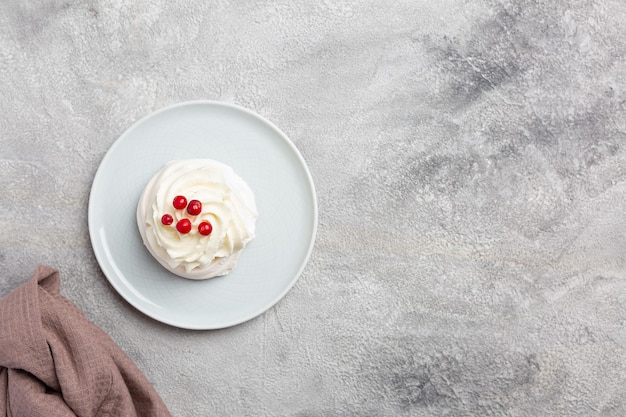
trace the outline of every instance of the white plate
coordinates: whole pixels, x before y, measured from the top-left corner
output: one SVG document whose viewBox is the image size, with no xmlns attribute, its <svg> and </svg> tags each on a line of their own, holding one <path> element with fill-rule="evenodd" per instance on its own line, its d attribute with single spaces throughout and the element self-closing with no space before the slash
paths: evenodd
<svg viewBox="0 0 626 417">
<path fill-rule="evenodd" d="M 298 279 L 312 251 L 317 227 L 317 204 L 313 181 L 303 158 L 290 140 L 270 122 L 248 110 L 235 105 L 212 101 L 194 101 L 179 104 L 159 110 L 135 123 L 113 144 L 103 159 L 94 179 L 90 196 L 88 217 L 90 238 L 98 262 L 108 280 L 124 299 L 150 317 L 173 326 L 190 329 L 217 329 L 235 325 L 258 316 L 279 301 Z M 259 214 L 255 239 L 247 246 L 234 270 L 226 276 L 200 281 L 195 281 L 175 276 L 160 265 L 144 247 L 137 227 L 135 214 L 139 197 L 149 179 L 168 161 L 186 158 L 211 158 L 230 165 L 249 185 L 255 194 Z"/>
</svg>

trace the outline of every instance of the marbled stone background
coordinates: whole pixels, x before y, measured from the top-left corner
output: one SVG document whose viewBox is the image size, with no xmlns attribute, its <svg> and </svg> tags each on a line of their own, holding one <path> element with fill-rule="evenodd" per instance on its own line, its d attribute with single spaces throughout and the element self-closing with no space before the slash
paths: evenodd
<svg viewBox="0 0 626 417">
<path fill-rule="evenodd" d="M 54 0 L 1 0 L 0 15 L 0 295 L 26 280 L 39 262 L 61 270 L 63 292 L 120 345 L 149 377 L 175 416 L 625 416 L 626 407 L 626 3 L 621 0 L 406 0 L 402 1 Z M 94 259 L 87 228 L 88 198 L 93 177 L 105 152 L 130 123 L 160 107 L 192 99 L 215 99 L 244 105 L 273 121 L 293 140 L 309 164 L 317 189 L 320 213 L 317 243 L 306 270 L 289 294 L 267 313 L 242 325 L 219 331 L 184 331 L 155 322 L 132 308 L 109 285 Z"/>
</svg>

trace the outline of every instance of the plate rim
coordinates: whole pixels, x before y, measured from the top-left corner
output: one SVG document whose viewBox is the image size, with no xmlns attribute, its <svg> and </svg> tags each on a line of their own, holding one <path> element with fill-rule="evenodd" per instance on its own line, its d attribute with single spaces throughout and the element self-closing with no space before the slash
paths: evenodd
<svg viewBox="0 0 626 417">
<path fill-rule="evenodd" d="M 90 187 L 88 203 L 88 228 L 92 251 L 96 259 L 98 266 L 109 283 L 124 300 L 144 315 L 156 321 L 178 328 L 192 330 L 214 330 L 228 328 L 248 321 L 261 315 L 274 306 L 285 296 L 300 278 L 309 261 L 315 245 L 319 220 L 319 212 L 317 194 L 311 172 L 300 151 L 287 135 L 272 122 L 259 114 L 243 106 L 225 101 L 205 99 L 200 99 L 179 102 L 162 107 L 143 116 L 131 124 L 116 138 L 100 161 Z M 104 262 L 101 251 L 96 249 L 97 236 L 99 229 L 95 231 L 94 206 L 96 187 L 104 174 L 104 166 L 112 158 L 120 144 L 131 135 L 136 128 L 150 119 L 157 117 L 163 113 L 182 107 L 194 106 L 205 105 L 229 108 L 246 114 L 269 126 L 288 146 L 297 160 L 305 175 L 313 203 L 311 208 L 312 212 L 311 236 L 307 250 L 297 271 L 280 293 L 262 307 L 254 312 L 235 320 L 231 320 L 220 325 L 194 325 L 181 322 L 154 314 L 148 311 L 137 301 L 125 293 L 127 287 L 122 284 L 122 279 L 112 279 L 108 273 L 115 273 L 102 266 Z"/>
</svg>

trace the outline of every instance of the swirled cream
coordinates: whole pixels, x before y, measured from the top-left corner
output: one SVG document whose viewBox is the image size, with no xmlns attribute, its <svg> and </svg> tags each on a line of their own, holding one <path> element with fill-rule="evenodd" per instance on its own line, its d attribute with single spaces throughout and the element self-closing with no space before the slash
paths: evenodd
<svg viewBox="0 0 626 417">
<path fill-rule="evenodd" d="M 228 165 L 209 159 L 188 159 L 169 162 L 151 178 L 140 198 L 137 209 L 137 223 L 144 244 L 156 260 L 174 274 L 187 278 L 201 280 L 228 274 L 236 264 L 244 248 L 255 237 L 255 226 L 258 215 L 254 195 L 248 185 Z M 200 201 L 201 209 L 197 215 L 198 207 L 196 201 Z M 210 234 L 206 233 L 208 229 L 206 223 L 210 224 Z M 184 197 L 184 207 L 179 197 Z"/>
</svg>

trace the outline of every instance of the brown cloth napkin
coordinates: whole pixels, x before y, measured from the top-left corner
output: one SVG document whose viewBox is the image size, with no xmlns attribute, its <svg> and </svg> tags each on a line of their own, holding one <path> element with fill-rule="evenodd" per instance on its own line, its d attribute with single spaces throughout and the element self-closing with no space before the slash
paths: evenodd
<svg viewBox="0 0 626 417">
<path fill-rule="evenodd" d="M 171 416 L 167 408 L 145 376 L 108 335 L 88 320 L 74 304 L 59 294 L 60 281 L 58 272 L 48 267 L 39 266 L 31 279 L 0 299 L 0 416 L 14 417 L 119 416 Z"/>
</svg>

